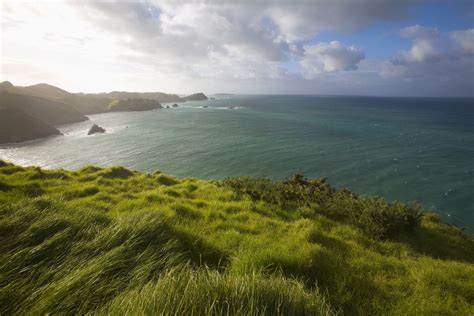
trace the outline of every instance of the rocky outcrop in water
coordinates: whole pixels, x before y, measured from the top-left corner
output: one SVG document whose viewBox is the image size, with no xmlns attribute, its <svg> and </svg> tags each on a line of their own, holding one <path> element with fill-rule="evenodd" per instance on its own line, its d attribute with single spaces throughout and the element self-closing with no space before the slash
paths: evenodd
<svg viewBox="0 0 474 316">
<path fill-rule="evenodd" d="M 105 129 L 101 127 L 96 124 L 93 124 L 91 128 L 89 129 L 88 134 L 89 135 L 91 135 L 97 133 L 105 133 L 106 131 Z"/>
</svg>

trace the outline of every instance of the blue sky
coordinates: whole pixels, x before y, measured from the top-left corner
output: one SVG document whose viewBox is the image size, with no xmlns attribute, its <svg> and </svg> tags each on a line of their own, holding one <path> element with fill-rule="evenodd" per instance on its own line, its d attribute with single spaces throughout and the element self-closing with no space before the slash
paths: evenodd
<svg viewBox="0 0 474 316">
<path fill-rule="evenodd" d="M 310 41 L 314 43 L 331 41 L 336 39 L 346 45 L 353 45 L 363 48 L 368 58 L 389 58 L 400 51 L 409 49 L 411 45 L 410 40 L 400 37 L 399 30 L 406 26 L 419 25 L 436 28 L 443 32 L 448 32 L 465 29 L 469 29 L 474 27 L 474 1 L 455 1 L 450 2 L 448 1 L 439 1 L 423 2 L 413 7 L 410 11 L 406 18 L 394 21 L 385 21 L 377 22 L 361 31 L 355 32 L 325 32 L 317 35 Z"/>
<path fill-rule="evenodd" d="M 96 92 L 114 90 L 157 91 L 181 93 L 203 92 L 339 94 L 414 96 L 474 96 L 474 1 L 385 0 L 237 1 L 172 0 L 86 1 L 40 1 L 4 0 L 1 4 L 2 40 L 1 79 L 22 85 L 46 82 L 74 91 Z"/>
</svg>

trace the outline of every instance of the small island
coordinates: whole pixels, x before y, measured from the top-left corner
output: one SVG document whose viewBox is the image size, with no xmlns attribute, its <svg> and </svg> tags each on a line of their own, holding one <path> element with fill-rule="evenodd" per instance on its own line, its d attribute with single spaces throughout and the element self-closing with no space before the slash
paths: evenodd
<svg viewBox="0 0 474 316">
<path fill-rule="evenodd" d="M 101 127 L 96 124 L 93 124 L 91 128 L 89 129 L 88 134 L 89 135 L 91 135 L 97 133 L 105 133 L 106 131 L 105 129 Z"/>
<path fill-rule="evenodd" d="M 183 100 L 188 101 L 201 101 L 208 100 L 208 97 L 203 93 L 196 93 L 191 95 L 190 95 L 183 98 Z"/>
</svg>

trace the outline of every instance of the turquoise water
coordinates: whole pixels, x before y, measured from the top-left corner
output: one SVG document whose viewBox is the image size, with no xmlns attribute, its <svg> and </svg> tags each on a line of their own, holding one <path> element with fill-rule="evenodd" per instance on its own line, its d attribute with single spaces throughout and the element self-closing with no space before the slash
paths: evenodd
<svg viewBox="0 0 474 316">
<path fill-rule="evenodd" d="M 293 96 L 229 96 L 221 99 L 186 103 L 180 108 L 144 112 L 110 113 L 90 116 L 90 121 L 60 127 L 64 135 L 7 147 L 0 150 L 0 158 L 23 165 L 38 165 L 44 167 L 73 169 L 92 164 L 101 166 L 120 165 L 144 171 L 161 170 L 181 177 L 222 178 L 229 176 L 250 175 L 283 178 L 302 171 L 309 177 L 327 177 L 334 186 L 346 186 L 359 193 L 382 196 L 390 200 L 410 201 L 417 200 L 426 208 L 437 210 L 449 222 L 474 230 L 474 103 L 472 99 L 437 99 Z M 93 122 L 105 128 L 108 133 L 87 136 L 87 131 Z"/>
</svg>

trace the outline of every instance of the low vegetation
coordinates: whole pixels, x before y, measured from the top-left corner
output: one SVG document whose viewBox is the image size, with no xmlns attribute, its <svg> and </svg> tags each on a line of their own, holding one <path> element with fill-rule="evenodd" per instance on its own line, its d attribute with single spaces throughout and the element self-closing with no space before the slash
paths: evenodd
<svg viewBox="0 0 474 316">
<path fill-rule="evenodd" d="M 87 167 L 77 171 L 45 170 L 34 167 L 22 167 L 0 161 L 0 315 L 48 314 L 117 314 L 139 315 L 148 314 L 205 315 L 213 314 L 274 315 L 472 315 L 474 311 L 474 240 L 459 229 L 442 223 L 436 214 L 423 212 L 416 204 L 389 203 L 380 198 L 356 195 L 348 190 L 332 188 L 325 179 L 309 180 L 300 175 L 283 182 L 257 178 L 233 178 L 222 181 L 206 181 L 188 178 L 180 179 L 158 172 L 147 174 L 119 167 L 109 168 Z"/>
</svg>

